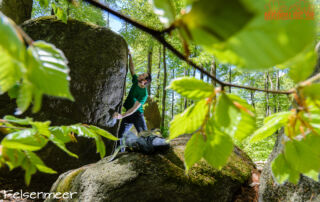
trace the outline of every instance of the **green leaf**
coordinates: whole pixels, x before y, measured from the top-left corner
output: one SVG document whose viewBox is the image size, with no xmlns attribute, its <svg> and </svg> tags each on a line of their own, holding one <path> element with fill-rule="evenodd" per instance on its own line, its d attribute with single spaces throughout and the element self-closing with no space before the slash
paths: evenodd
<svg viewBox="0 0 320 202">
<path fill-rule="evenodd" d="M 319 100 L 320 98 L 320 93 L 319 95 L 320 87 L 320 83 L 315 83 L 304 87 L 302 90 L 302 92 L 305 97 L 310 97 L 308 98 Z"/>
<path fill-rule="evenodd" d="M 118 138 L 114 136 L 110 133 L 98 127 L 91 125 L 89 126 L 91 130 L 92 130 L 99 135 L 100 135 L 108 139 L 116 141 L 116 140 L 120 140 Z"/>
<path fill-rule="evenodd" d="M 152 1 L 154 8 L 154 12 L 158 15 L 161 22 L 167 25 L 171 24 L 175 19 L 175 9 L 173 5 L 171 0 L 152 0 Z"/>
<path fill-rule="evenodd" d="M 183 113 L 179 114 L 178 113 L 170 123 L 170 127 L 169 131 L 170 131 L 169 139 L 173 139 L 181 135 L 185 134 L 189 134 L 194 132 L 199 129 L 201 125 L 204 121 L 208 110 L 208 105 L 206 101 L 207 100 L 202 100 L 187 108 Z"/>
<path fill-rule="evenodd" d="M 25 171 L 25 181 L 27 185 L 29 185 L 31 180 L 31 176 L 36 173 L 36 167 L 26 158 L 25 158 L 22 164 L 22 167 Z"/>
<path fill-rule="evenodd" d="M 71 141 L 71 138 L 70 138 L 69 134 L 72 130 L 73 129 L 67 126 L 62 126 L 58 127 L 54 126 L 56 127 L 49 127 L 49 130 L 54 137 L 58 139 L 64 143 L 67 143 Z"/>
<path fill-rule="evenodd" d="M 33 88 L 32 84 L 26 81 L 24 81 L 21 86 L 19 92 L 19 94 L 16 101 L 17 103 L 18 108 L 16 112 L 15 111 L 15 115 L 20 115 L 27 110 L 31 103 L 32 99 Z"/>
<path fill-rule="evenodd" d="M 52 3 L 52 8 L 54 12 L 54 13 L 57 17 L 60 20 L 65 23 L 67 23 L 68 17 L 66 11 L 62 8 L 58 6 L 54 3 Z"/>
<path fill-rule="evenodd" d="M 300 176 L 299 172 L 291 168 L 289 164 L 287 162 L 283 154 L 279 154 L 272 162 L 271 167 L 273 175 L 278 183 L 282 184 L 283 183 L 287 180 L 289 179 L 289 181 L 295 184 L 297 184 L 300 178 Z"/>
<path fill-rule="evenodd" d="M 207 162 L 215 168 L 220 169 L 225 165 L 228 159 L 228 158 L 233 150 L 233 144 L 232 140 L 230 136 L 220 132 L 219 130 L 214 130 L 214 122 L 209 120 L 209 122 L 206 126 L 206 129 L 207 141 L 203 157 L 205 158 Z"/>
<path fill-rule="evenodd" d="M 26 130 L 22 130 L 8 134 L 1 142 L 1 145 L 8 148 L 17 149 L 27 150 L 34 151 L 39 150 L 45 146 L 48 140 L 42 136 L 37 134 L 37 131 L 34 129 L 24 129 Z"/>
<path fill-rule="evenodd" d="M 184 78 L 179 78 L 172 81 L 170 85 L 167 88 L 171 89 L 177 92 L 183 96 L 188 98 L 189 99 L 198 100 L 207 98 L 211 96 L 214 92 L 214 87 L 211 85 L 200 80 L 190 77 L 182 77 Z"/>
<path fill-rule="evenodd" d="M 227 109 L 225 112 L 227 111 L 227 116 L 228 114 L 231 121 L 231 123 L 228 127 L 220 129 L 222 130 L 222 131 L 240 141 L 251 135 L 252 135 L 256 128 L 256 118 L 255 111 L 251 105 L 250 105 L 244 100 L 238 96 L 233 94 L 230 94 L 226 95 L 228 98 L 225 104 L 218 102 L 217 108 L 216 119 L 220 121 L 221 120 L 222 122 L 223 118 L 225 118 L 226 114 L 223 115 L 223 108 L 226 107 Z M 221 102 L 224 100 L 220 100 Z"/>
<path fill-rule="evenodd" d="M 28 73 L 28 78 L 32 83 L 38 89 L 43 93 L 54 96 L 63 97 L 67 98 L 73 101 L 75 101 L 71 94 L 69 90 L 69 69 L 67 65 L 68 62 L 65 57 L 62 51 L 58 49 L 53 45 L 47 43 L 43 41 L 37 41 L 28 49 L 29 55 L 30 53 L 29 61 L 31 65 L 34 65 Z M 56 85 L 51 85 L 54 83 Z"/>
<path fill-rule="evenodd" d="M 45 135 L 43 136 L 50 137 L 51 133 L 49 130 L 49 127 L 51 123 L 50 121 L 45 121 L 47 122 L 31 122 L 30 125 L 31 125 L 37 130 L 38 134 Z"/>
<path fill-rule="evenodd" d="M 290 166 L 291 167 L 298 171 L 302 173 L 307 173 L 311 171 L 309 170 L 320 170 L 320 156 L 312 151 L 312 150 L 308 144 L 306 144 L 305 140 L 302 139 L 301 141 L 294 140 L 286 142 L 284 152 L 285 157 L 287 161 Z"/>
<path fill-rule="evenodd" d="M 193 135 L 192 136 L 190 140 L 189 140 L 187 144 L 184 152 L 184 156 L 186 171 L 188 171 L 196 162 L 200 160 L 203 155 L 206 143 L 203 136 L 201 134 L 197 133 Z"/>
<path fill-rule="evenodd" d="M 34 153 L 30 151 L 25 151 L 25 153 L 30 162 L 40 171 L 46 173 L 53 174 L 57 173 L 57 172 L 46 166 L 40 158 Z"/>
<path fill-rule="evenodd" d="M 20 85 L 16 85 L 18 84 L 15 85 L 11 88 L 8 90 L 8 94 L 11 100 L 12 99 L 16 99 L 18 97 Z"/>
<path fill-rule="evenodd" d="M 241 117 L 241 113 L 239 109 L 235 107 L 233 103 L 225 93 L 222 93 L 219 97 L 216 105 L 215 114 L 215 119 L 219 129 L 227 134 L 232 133 L 232 131 L 236 130 L 238 124 L 239 124 Z"/>
<path fill-rule="evenodd" d="M 69 127 L 73 130 L 72 131 L 76 133 L 77 135 L 86 137 L 95 138 L 97 135 L 88 128 L 79 124 L 75 124 L 77 125 L 72 125 Z"/>
<path fill-rule="evenodd" d="M 319 182 L 319 172 L 312 170 L 311 170 L 308 172 L 303 174 L 306 175 L 308 177 L 309 177 L 314 180 L 318 182 Z"/>
<path fill-rule="evenodd" d="M 49 141 L 51 141 L 62 150 L 66 152 L 69 155 L 76 158 L 80 158 L 78 156 L 67 149 L 65 144 L 64 141 L 60 139 L 54 135 L 51 135 L 49 139 L 51 140 Z"/>
<path fill-rule="evenodd" d="M 5 162 L 9 167 L 10 171 L 11 170 L 21 165 L 25 157 L 24 153 L 21 151 L 16 149 L 12 149 L 4 147 L 2 149 L 2 154 L 6 156 L 9 159 Z"/>
<path fill-rule="evenodd" d="M 105 155 L 106 153 L 105 145 L 101 137 L 102 136 L 96 136 L 95 139 L 97 149 L 97 153 L 100 153 L 101 160 Z"/>
<path fill-rule="evenodd" d="M 33 104 L 32 113 L 36 113 L 40 110 L 42 102 L 42 95 L 43 95 L 41 91 L 37 90 L 39 91 L 35 91 L 34 94 Z"/>
<path fill-rule="evenodd" d="M 15 116 L 8 115 L 3 118 L 3 119 L 9 122 L 21 125 L 28 125 L 34 120 L 31 118 L 27 117 L 23 119 L 14 117 Z"/>
<path fill-rule="evenodd" d="M 264 18 L 268 16 L 268 10 L 266 10 L 266 6 L 272 2 L 265 0 L 258 1 L 254 0 L 245 0 L 246 4 L 251 7 L 254 13 L 256 13 L 255 17 L 241 30 L 233 36 L 225 43 L 216 44 L 207 48 L 221 61 L 219 62 L 233 64 L 246 70 L 262 70 L 283 63 L 296 56 L 315 41 L 315 20 L 298 19 L 276 20 L 267 20 Z M 279 4 L 274 4 L 274 10 L 279 10 L 278 5 L 290 8 L 295 4 L 290 0 L 284 0 Z M 303 8 L 310 7 L 310 1 L 303 1 L 304 5 Z M 204 41 L 209 39 L 203 38 Z"/>
<path fill-rule="evenodd" d="M 235 0 L 229 1 L 227 5 L 223 0 L 217 0 L 213 1 L 209 0 L 200 0 L 194 2 L 189 13 L 183 16 L 181 20 L 183 25 L 181 28 L 187 38 L 204 47 L 212 48 L 213 44 L 220 42 L 225 41 L 232 36 L 236 34 L 240 30 L 251 20 L 254 15 L 241 0 Z"/>
<path fill-rule="evenodd" d="M 20 80 L 22 76 L 22 71 L 26 69 L 24 63 L 25 59 L 25 53 L 26 53 L 22 38 L 17 32 L 14 27 L 15 25 L 13 21 L 4 15 L 0 11 L 0 37 L 1 35 L 0 42 L 0 94 L 4 93 L 15 85 Z"/>
<path fill-rule="evenodd" d="M 250 143 L 254 143 L 259 141 L 270 136 L 275 133 L 275 132 L 286 124 L 290 115 L 293 113 L 291 112 L 280 112 L 278 113 L 272 114 L 272 115 L 268 117 L 264 120 L 264 124 L 262 127 L 255 131 L 251 138 Z"/>
<path fill-rule="evenodd" d="M 286 64 L 285 65 L 286 67 L 290 67 L 289 73 L 289 77 L 296 83 L 298 83 L 305 80 L 313 73 L 316 63 L 317 59 L 317 55 L 313 49 L 312 48 L 308 48 L 308 49 L 297 56 L 291 60 Z"/>
</svg>

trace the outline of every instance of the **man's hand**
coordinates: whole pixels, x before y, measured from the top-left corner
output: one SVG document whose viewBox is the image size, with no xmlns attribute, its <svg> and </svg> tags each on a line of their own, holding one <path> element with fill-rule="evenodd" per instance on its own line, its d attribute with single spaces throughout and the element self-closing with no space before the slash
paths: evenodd
<svg viewBox="0 0 320 202">
<path fill-rule="evenodd" d="M 113 118 L 116 119 L 121 119 L 124 117 L 122 115 L 117 112 L 116 112 L 113 114 Z"/>
</svg>

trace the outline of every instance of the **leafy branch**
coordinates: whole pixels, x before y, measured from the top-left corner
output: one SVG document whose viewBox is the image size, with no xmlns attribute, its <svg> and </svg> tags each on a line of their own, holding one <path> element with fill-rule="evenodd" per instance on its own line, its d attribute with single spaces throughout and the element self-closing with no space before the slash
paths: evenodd
<svg viewBox="0 0 320 202">
<path fill-rule="evenodd" d="M 176 55 L 177 57 L 186 62 L 202 73 L 206 75 L 212 79 L 223 87 L 227 86 L 250 90 L 254 91 L 258 91 L 277 94 L 290 94 L 294 92 L 292 90 L 288 91 L 270 90 L 262 89 L 253 87 L 234 84 L 226 82 L 224 82 L 220 80 L 201 67 L 196 64 L 192 61 L 186 56 L 175 48 L 169 43 L 166 40 L 164 34 L 168 33 L 174 29 L 174 27 L 169 28 L 171 29 L 166 29 L 162 31 L 153 29 L 146 26 L 141 23 L 136 21 L 125 15 L 112 9 L 105 5 L 97 1 L 93 0 L 84 0 L 87 2 L 97 7 L 110 13 L 123 20 L 141 30 L 153 36 L 156 40 L 162 44 Z"/>
<path fill-rule="evenodd" d="M 99 152 L 102 159 L 106 153 L 105 145 L 101 137 L 101 136 L 111 140 L 119 140 L 108 132 L 93 125 L 80 124 L 76 124 L 68 126 L 50 126 L 50 121 L 44 122 L 36 122 L 31 118 L 20 119 L 13 116 L 6 116 L 0 120 L 0 128 L 2 128 L 1 132 L 7 135 L 2 140 L 0 146 L 0 167 L 5 164 L 12 170 L 17 167 L 22 167 L 25 171 L 25 180 L 28 185 L 31 179 L 31 175 L 35 173 L 38 170 L 47 173 L 56 173 L 55 171 L 45 165 L 35 152 L 46 146 L 49 141 L 54 144 L 69 155 L 78 159 L 78 156 L 67 149 L 66 144 L 70 142 L 75 142 L 77 141 L 74 134 L 88 138 L 91 138 L 95 140 L 98 154 Z"/>
</svg>

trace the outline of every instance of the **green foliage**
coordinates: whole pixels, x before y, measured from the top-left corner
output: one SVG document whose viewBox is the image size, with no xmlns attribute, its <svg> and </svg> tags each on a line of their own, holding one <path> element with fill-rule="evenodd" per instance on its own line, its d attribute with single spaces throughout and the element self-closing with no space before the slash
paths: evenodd
<svg viewBox="0 0 320 202">
<path fill-rule="evenodd" d="M 155 8 L 155 13 L 157 13 L 160 17 L 160 21 L 165 24 L 169 24 L 173 22 L 175 19 L 175 10 L 173 6 L 171 1 L 169 0 L 154 0 L 152 1 Z"/>
<path fill-rule="evenodd" d="M 69 90 L 69 69 L 67 65 L 67 61 L 62 51 L 58 49 L 53 45 L 42 41 L 36 41 L 29 45 L 28 49 L 25 48 L 23 42 L 19 37 L 19 33 L 15 29 L 16 25 L 0 12 L 0 33 L 7 37 L 1 38 L 0 43 L 0 85 L 1 93 L 4 93 L 13 89 L 10 94 L 17 98 L 16 102 L 18 107 L 16 114 L 21 114 L 28 109 L 31 103 L 33 103 L 33 112 L 37 112 L 40 110 L 42 97 L 43 94 L 67 98 L 73 101 L 73 98 Z"/>
<path fill-rule="evenodd" d="M 198 130 L 203 123 L 205 119 L 205 117 L 208 112 L 208 106 L 207 101 L 203 99 L 194 105 L 191 106 L 184 112 L 175 116 L 173 120 L 170 123 L 170 132 L 169 139 L 173 139 L 181 135 L 185 134 L 189 134 Z"/>
<path fill-rule="evenodd" d="M 206 98 L 213 94 L 214 90 L 213 86 L 207 83 L 201 82 L 201 81 L 194 78 L 188 77 L 184 78 L 179 78 L 172 81 L 170 85 L 167 88 L 171 89 L 177 92 L 183 96 L 193 100 L 198 100 Z"/>
<path fill-rule="evenodd" d="M 288 121 L 289 116 L 293 113 L 291 112 L 279 112 L 281 113 L 276 113 L 268 117 L 264 120 L 264 126 L 255 131 L 251 138 L 250 142 L 253 143 L 259 141 L 272 135 L 279 129 L 284 126 L 285 126 Z"/>
<path fill-rule="evenodd" d="M 193 164 L 194 164 L 202 158 L 204 150 L 205 150 L 206 142 L 204 138 L 206 138 L 197 132 L 196 134 L 192 135 L 191 139 L 189 140 L 187 144 L 184 152 L 184 156 L 186 171 L 188 171 Z"/>
<path fill-rule="evenodd" d="M 289 19 L 283 20 L 267 19 L 271 12 L 275 12 L 281 9 L 281 5 L 289 8 L 294 4 L 289 0 L 282 1 L 281 4 L 273 4 L 272 10 L 265 10 L 270 2 L 267 0 L 258 1 L 252 0 L 241 1 L 235 0 L 230 2 L 226 5 L 223 1 L 218 1 L 200 0 L 198 1 L 192 1 L 191 10 L 176 20 L 173 24 L 180 32 L 184 40 L 190 40 L 204 47 L 213 53 L 221 62 L 234 64 L 247 70 L 261 70 L 266 69 L 278 64 L 281 64 L 296 56 L 312 43 L 315 38 L 315 20 L 307 16 L 303 19 Z M 302 7 L 306 8 L 310 8 L 310 1 L 304 1 Z M 168 18 L 173 13 L 167 12 L 160 12 Z M 163 10 L 165 2 L 160 5 L 156 5 L 157 1 L 154 1 L 155 7 L 161 7 Z M 311 14 L 313 10 L 308 10 Z M 295 40 L 298 38 L 302 40 Z"/>
<path fill-rule="evenodd" d="M 7 128 L 7 135 L 2 140 L 0 146 L 1 150 L 0 155 L 0 164 L 7 164 L 11 170 L 14 168 L 21 166 L 25 171 L 25 179 L 27 184 L 30 184 L 31 175 L 35 173 L 37 169 L 41 172 L 50 173 L 56 173 L 52 169 L 47 167 L 37 155 L 32 151 L 37 151 L 43 148 L 50 141 L 69 155 L 78 158 L 78 156 L 67 149 L 65 144 L 72 141 L 76 141 L 74 134 L 95 139 L 97 150 L 102 159 L 106 153 L 105 145 L 101 137 L 102 136 L 112 140 L 119 140 L 108 132 L 95 126 L 89 125 L 78 124 L 67 126 L 50 126 L 50 121 L 44 122 L 35 122 L 32 118 L 28 118 L 23 119 L 12 116 L 5 116 L 3 120 L 0 121 L 1 127 Z"/>
</svg>

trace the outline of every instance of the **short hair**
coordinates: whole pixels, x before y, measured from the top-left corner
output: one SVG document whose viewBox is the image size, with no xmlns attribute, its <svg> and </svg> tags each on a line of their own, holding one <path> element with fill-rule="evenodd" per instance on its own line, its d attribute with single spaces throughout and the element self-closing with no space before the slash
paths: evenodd
<svg viewBox="0 0 320 202">
<path fill-rule="evenodd" d="M 148 81 L 144 84 L 146 85 L 150 84 L 152 80 L 151 73 L 146 73 L 149 75 L 144 79 Z"/>
</svg>

